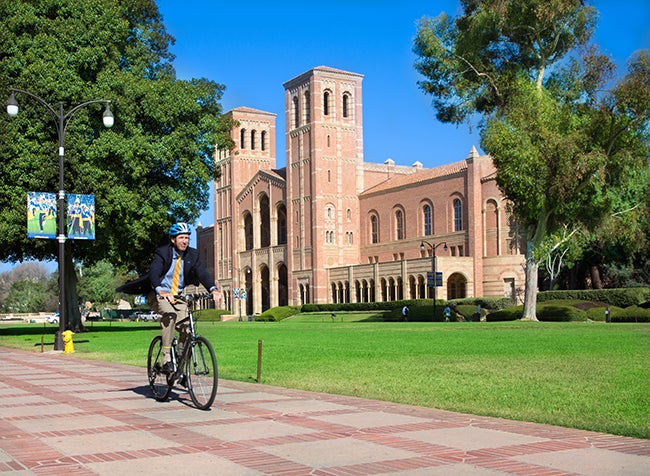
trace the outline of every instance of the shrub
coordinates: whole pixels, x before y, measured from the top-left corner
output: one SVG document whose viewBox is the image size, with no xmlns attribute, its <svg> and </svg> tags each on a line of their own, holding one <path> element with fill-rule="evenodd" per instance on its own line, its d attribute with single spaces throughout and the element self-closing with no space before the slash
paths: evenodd
<svg viewBox="0 0 650 476">
<path fill-rule="evenodd" d="M 618 315 L 616 320 L 612 319 L 612 322 L 650 322 L 650 309 L 639 307 L 641 306 L 631 306 L 627 308 L 621 313 L 620 318 Z"/>
<path fill-rule="evenodd" d="M 195 316 L 198 320 L 203 321 L 221 321 L 221 316 L 224 315 L 230 314 L 230 311 L 221 309 L 204 309 L 195 311 Z"/>
<path fill-rule="evenodd" d="M 554 303 L 552 304 L 544 304 L 538 305 L 536 314 L 539 321 L 565 322 L 574 321 L 582 321 L 586 320 L 586 314 L 585 312 L 570 305 L 559 305 Z"/>
<path fill-rule="evenodd" d="M 300 313 L 300 306 L 281 306 L 279 307 L 271 308 L 265 311 L 260 315 L 256 316 L 255 321 L 280 321 L 296 314 Z"/>
<path fill-rule="evenodd" d="M 486 315 L 486 321 L 489 322 L 512 321 L 517 320 L 522 318 L 523 312 L 523 306 L 512 306 L 492 312 Z"/>
<path fill-rule="evenodd" d="M 554 300 L 570 300 L 597 301 L 622 308 L 640 304 L 650 300 L 650 288 L 624 288 L 608 289 L 586 290 L 569 290 L 547 291 L 539 292 L 537 298 L 539 302 Z"/>
<path fill-rule="evenodd" d="M 511 298 L 499 297 L 478 297 L 476 298 L 467 298 L 448 300 L 451 307 L 460 306 L 472 306 L 474 309 L 473 313 L 480 304 L 482 309 L 491 310 L 500 310 L 512 306 L 513 302 Z"/>
<path fill-rule="evenodd" d="M 452 307 L 459 317 L 457 317 L 457 320 L 463 321 L 472 321 L 477 311 L 477 305 L 471 304 L 459 304 Z M 488 314 L 485 307 L 481 306 L 481 316 L 485 316 Z"/>
<path fill-rule="evenodd" d="M 412 302 L 410 301 L 388 301 L 386 302 L 375 302 L 353 303 L 340 303 L 318 304 L 305 304 L 301 306 L 300 311 L 303 312 L 325 312 L 348 311 L 361 311 L 384 310 L 392 310 L 401 302 Z"/>
</svg>

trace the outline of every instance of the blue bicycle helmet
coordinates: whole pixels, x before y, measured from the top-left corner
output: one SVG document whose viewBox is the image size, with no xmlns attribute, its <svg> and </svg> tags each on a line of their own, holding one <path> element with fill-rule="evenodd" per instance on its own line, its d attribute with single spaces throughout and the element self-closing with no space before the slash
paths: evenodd
<svg viewBox="0 0 650 476">
<path fill-rule="evenodd" d="M 190 228 L 187 223 L 180 222 L 172 225 L 169 230 L 167 234 L 171 237 L 174 237 L 180 234 L 191 234 L 191 232 Z"/>
</svg>

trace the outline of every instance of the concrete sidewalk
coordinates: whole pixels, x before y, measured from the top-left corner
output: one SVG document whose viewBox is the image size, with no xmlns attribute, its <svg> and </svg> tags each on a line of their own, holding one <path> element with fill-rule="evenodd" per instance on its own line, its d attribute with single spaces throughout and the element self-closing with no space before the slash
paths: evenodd
<svg viewBox="0 0 650 476">
<path fill-rule="evenodd" d="M 115 364 L 88 361 L 58 352 L 32 353 L 0 348 L 0 473 L 11 475 L 126 475 L 140 474 L 205 475 L 249 475 L 264 474 L 287 475 L 514 475 L 650 475 L 650 441 L 544 425 L 498 419 L 348 397 L 284 389 L 251 383 L 221 381 L 217 398 L 210 412 L 194 409 L 184 389 L 175 389 L 169 402 L 161 403 L 150 397 L 145 369 Z"/>
</svg>

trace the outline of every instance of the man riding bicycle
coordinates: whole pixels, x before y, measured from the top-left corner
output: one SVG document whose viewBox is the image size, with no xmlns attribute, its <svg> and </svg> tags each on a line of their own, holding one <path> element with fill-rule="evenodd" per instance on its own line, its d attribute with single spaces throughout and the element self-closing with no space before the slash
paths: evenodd
<svg viewBox="0 0 650 476">
<path fill-rule="evenodd" d="M 181 354 L 189 333 L 187 322 L 188 310 L 187 303 L 177 300 L 173 297 L 181 294 L 185 286 L 190 284 L 195 285 L 202 284 L 211 294 L 216 306 L 221 302 L 221 296 L 213 278 L 200 262 L 198 250 L 189 246 L 190 228 L 186 223 L 176 223 L 170 227 L 168 234 L 170 242 L 156 250 L 148 276 L 155 293 L 155 299 L 151 302 L 152 308 L 162 316 L 160 320 L 162 330 L 163 370 L 166 374 L 174 371 L 170 353 L 175 328 L 179 329 L 179 351 Z"/>
</svg>

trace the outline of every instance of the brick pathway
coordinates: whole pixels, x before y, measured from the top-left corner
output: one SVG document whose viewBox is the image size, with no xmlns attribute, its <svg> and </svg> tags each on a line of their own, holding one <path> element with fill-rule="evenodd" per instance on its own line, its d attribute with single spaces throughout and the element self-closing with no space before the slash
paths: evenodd
<svg viewBox="0 0 650 476">
<path fill-rule="evenodd" d="M 213 474 L 226 475 L 454 475 L 650 475 L 650 441 L 558 427 L 484 417 L 341 396 L 312 393 L 249 383 L 220 381 L 218 397 L 210 412 L 196 410 L 183 389 L 175 389 L 169 402 L 161 403 L 150 397 L 144 368 L 83 360 L 58 352 L 30 353 L 0 348 L 0 475 L 111 475 L 158 474 L 191 475 Z"/>
</svg>

